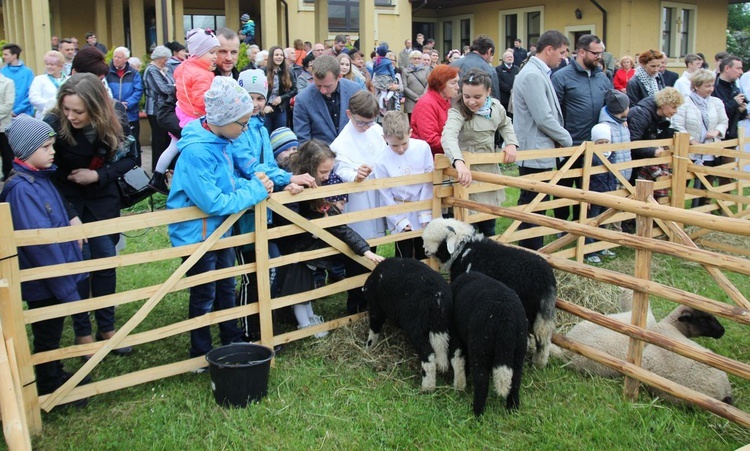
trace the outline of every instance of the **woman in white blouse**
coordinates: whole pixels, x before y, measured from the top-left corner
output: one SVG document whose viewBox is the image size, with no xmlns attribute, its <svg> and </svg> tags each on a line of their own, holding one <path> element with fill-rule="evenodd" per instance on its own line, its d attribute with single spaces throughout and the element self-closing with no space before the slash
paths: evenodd
<svg viewBox="0 0 750 451">
<path fill-rule="evenodd" d="M 681 132 L 686 132 L 690 134 L 690 144 L 694 145 L 718 141 L 724 137 L 728 127 L 728 118 L 722 101 L 711 95 L 714 90 L 715 74 L 707 69 L 700 69 L 690 76 L 691 90 L 689 95 L 685 97 L 685 101 L 671 120 L 674 128 Z M 714 166 L 716 161 L 714 155 L 708 154 L 690 154 L 689 156 L 695 164 L 707 166 Z M 693 207 L 709 203 L 710 199 L 693 199 Z M 694 188 L 701 188 L 701 182 L 696 178 L 694 182 Z"/>
<path fill-rule="evenodd" d="M 62 53 L 53 50 L 46 53 L 43 59 L 45 66 L 45 73 L 34 78 L 29 89 L 29 100 L 36 110 L 36 118 L 42 119 L 47 112 L 54 107 L 59 87 L 64 83 L 67 78 L 62 72 L 65 61 Z"/>
</svg>

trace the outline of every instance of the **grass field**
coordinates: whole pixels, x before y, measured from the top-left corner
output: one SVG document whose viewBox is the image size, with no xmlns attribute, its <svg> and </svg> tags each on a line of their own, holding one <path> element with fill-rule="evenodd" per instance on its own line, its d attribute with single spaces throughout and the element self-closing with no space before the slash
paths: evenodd
<svg viewBox="0 0 750 451">
<path fill-rule="evenodd" d="M 363 346 L 367 333 L 366 320 L 335 331 L 323 339 L 310 338 L 287 345 L 278 356 L 271 371 L 268 396 L 262 402 L 244 409 L 224 409 L 214 403 L 208 374 L 186 374 L 93 398 L 85 409 L 63 408 L 43 415 L 44 432 L 33 440 L 36 449 L 242 449 L 629 449 L 732 450 L 750 442 L 750 431 L 701 410 L 667 404 L 642 390 L 637 403 L 623 400 L 622 381 L 582 376 L 554 360 L 543 370 L 526 365 L 519 412 L 507 413 L 502 400 L 492 393 L 484 417 L 477 421 L 471 412 L 472 392 L 454 392 L 447 374 L 438 380 L 439 389 L 430 395 L 419 392 L 420 378 L 416 356 L 396 330 L 388 328 L 376 349 L 366 351 Z M 98 380 L 186 358 L 189 344 L 187 333 L 140 347 L 129 357 L 110 356 L 91 374 Z M 653 279 L 703 295 L 728 302 L 702 268 L 670 257 L 655 256 L 653 267 Z M 609 314 L 615 302 L 613 289 L 559 273 L 561 299 L 595 306 Z M 750 339 L 745 328 L 722 319 L 728 333 L 720 340 L 700 339 L 700 343 L 721 354 L 750 363 Z M 118 290 L 164 281 L 179 261 L 119 269 Z M 187 318 L 187 292 L 170 294 L 137 331 Z M 130 234 L 125 253 L 168 245 L 165 227 Z M 315 309 L 328 319 L 343 315 L 345 304 L 341 295 L 315 301 Z M 731 376 L 736 407 L 750 411 L 750 383 Z M 608 268 L 632 274 L 633 251 L 620 249 L 617 258 L 603 264 Z M 142 303 L 134 303 L 117 308 L 118 324 L 129 318 Z M 750 280 L 745 276 L 728 275 L 743 293 L 750 296 Z M 674 307 L 665 301 L 653 298 L 654 312 L 659 319 Z M 569 327 L 572 319 L 560 315 L 558 322 L 561 328 Z M 81 366 L 80 360 L 65 362 L 69 371 Z M 69 323 L 64 344 L 72 343 Z M 750 247 L 747 239 L 736 245 Z M 378 250 L 385 255 L 393 251 L 386 248 Z M 512 193 L 507 203 L 515 203 Z"/>
</svg>

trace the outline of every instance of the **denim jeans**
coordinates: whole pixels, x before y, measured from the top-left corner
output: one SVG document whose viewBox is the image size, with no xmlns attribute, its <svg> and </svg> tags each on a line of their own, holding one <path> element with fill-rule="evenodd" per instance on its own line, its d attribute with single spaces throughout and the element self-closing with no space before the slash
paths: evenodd
<svg viewBox="0 0 750 451">
<path fill-rule="evenodd" d="M 88 278 L 78 284 L 79 297 L 85 299 L 114 294 L 116 290 L 116 268 L 110 268 L 102 270 L 93 271 Z M 120 235 L 114 234 L 89 238 L 88 242 L 84 244 L 82 251 L 84 260 L 112 257 L 116 255 L 115 246 Z M 115 307 L 105 307 L 94 312 L 99 333 L 112 332 L 115 328 Z M 73 325 L 75 336 L 84 337 L 92 334 L 92 328 L 88 312 L 73 315 Z"/>
<path fill-rule="evenodd" d="M 212 311 L 218 311 L 235 307 L 235 292 L 236 284 L 234 276 L 190 288 L 189 305 L 189 318 L 199 317 Z M 233 267 L 235 262 L 235 254 L 232 248 L 207 252 L 187 273 L 188 277 L 210 271 Z M 203 356 L 212 349 L 212 339 L 209 325 L 191 331 L 191 346 L 190 353 L 191 357 Z M 225 345 L 242 340 L 243 333 L 235 319 L 219 323 L 221 344 Z"/>
<path fill-rule="evenodd" d="M 264 125 L 268 131 L 269 135 L 275 130 L 281 127 L 287 127 L 287 110 L 282 110 L 270 114 L 266 114 L 264 118 Z"/>
</svg>

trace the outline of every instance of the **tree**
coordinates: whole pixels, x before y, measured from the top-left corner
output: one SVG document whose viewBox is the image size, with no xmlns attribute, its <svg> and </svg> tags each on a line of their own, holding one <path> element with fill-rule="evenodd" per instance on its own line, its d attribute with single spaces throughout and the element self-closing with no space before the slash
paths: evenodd
<svg viewBox="0 0 750 451">
<path fill-rule="evenodd" d="M 730 54 L 738 56 L 742 59 L 745 71 L 750 67 L 750 5 L 744 4 L 731 4 L 728 9 L 727 40 L 727 50 Z"/>
</svg>

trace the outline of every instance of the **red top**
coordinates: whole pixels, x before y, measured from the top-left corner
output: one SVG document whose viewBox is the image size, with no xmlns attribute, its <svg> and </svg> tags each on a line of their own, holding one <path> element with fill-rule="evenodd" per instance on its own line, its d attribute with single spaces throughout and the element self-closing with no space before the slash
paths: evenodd
<svg viewBox="0 0 750 451">
<path fill-rule="evenodd" d="M 625 90 L 629 81 L 634 75 L 635 69 L 625 70 L 621 69 L 616 71 L 613 80 L 614 88 L 621 91 Z"/>
<path fill-rule="evenodd" d="M 424 140 L 429 144 L 433 155 L 444 153 L 441 142 L 441 138 L 444 126 L 447 120 L 447 115 L 451 105 L 451 101 L 443 97 L 440 93 L 428 88 L 426 92 L 416 103 L 412 112 L 411 121 L 412 133 L 412 137 Z"/>
</svg>

